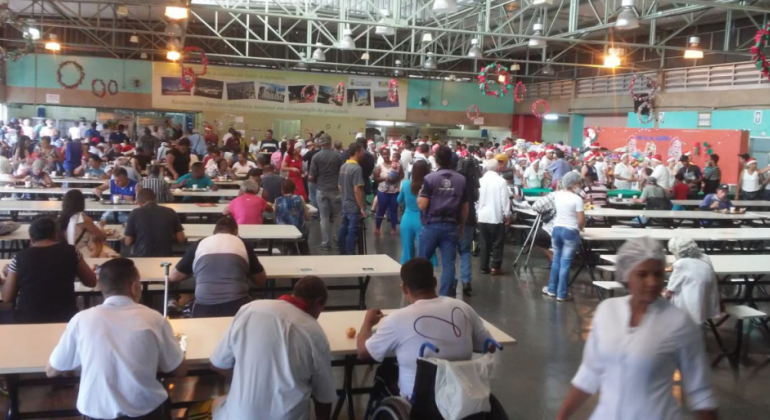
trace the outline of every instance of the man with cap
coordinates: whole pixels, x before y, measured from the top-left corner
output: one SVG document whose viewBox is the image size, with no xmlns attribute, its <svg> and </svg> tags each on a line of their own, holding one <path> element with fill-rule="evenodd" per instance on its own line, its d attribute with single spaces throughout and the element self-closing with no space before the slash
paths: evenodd
<svg viewBox="0 0 770 420">
<path fill-rule="evenodd" d="M 651 162 L 653 170 L 651 177 L 654 177 L 657 181 L 657 185 L 665 189 L 669 189 L 670 181 L 672 175 L 662 161 L 662 155 L 657 154 L 652 157 Z"/>
<path fill-rule="evenodd" d="M 728 210 L 733 206 L 728 197 L 729 189 L 729 184 L 720 184 L 715 193 L 706 195 L 699 206 L 699 210 Z M 745 209 L 741 210 L 745 212 Z"/>
<path fill-rule="evenodd" d="M 623 153 L 619 162 L 615 165 L 614 172 L 614 185 L 616 189 L 623 190 L 628 190 L 632 188 L 632 184 L 635 180 L 633 167 L 629 164 L 629 157 L 628 153 Z"/>
<path fill-rule="evenodd" d="M 695 198 L 700 190 L 700 186 L 702 175 L 700 168 L 692 163 L 687 155 L 683 155 L 680 159 L 680 161 L 683 166 L 677 173 L 682 175 L 685 181 L 690 187 L 690 197 Z"/>
</svg>

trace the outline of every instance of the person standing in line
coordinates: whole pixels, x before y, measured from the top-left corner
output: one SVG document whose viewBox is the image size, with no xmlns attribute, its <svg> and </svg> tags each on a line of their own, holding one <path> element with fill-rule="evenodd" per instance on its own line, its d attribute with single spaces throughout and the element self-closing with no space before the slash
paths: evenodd
<svg viewBox="0 0 770 420">
<path fill-rule="evenodd" d="M 420 220 L 420 211 L 417 201 L 417 197 L 422 187 L 425 176 L 431 172 L 430 164 L 426 160 L 422 159 L 414 162 L 412 168 L 412 178 L 404 181 L 401 185 L 400 191 L 397 199 L 399 204 L 403 204 L 405 208 L 401 221 L 401 241 L 402 245 L 401 264 L 404 264 L 413 258 L 417 255 L 416 251 L 419 247 L 418 239 L 423 226 Z M 437 259 L 435 254 L 431 260 L 434 266 L 437 266 Z"/>
<path fill-rule="evenodd" d="M 614 177 L 614 185 L 617 190 L 628 190 L 632 189 L 632 182 L 635 181 L 633 168 L 629 163 L 629 155 L 625 153 L 621 155 L 620 161 L 615 165 L 613 173 Z"/>
<path fill-rule="evenodd" d="M 542 188 L 543 178 L 544 177 L 543 172 L 539 170 L 540 161 L 535 158 L 530 163 L 530 164 L 526 169 L 523 175 L 523 188 L 530 189 L 538 188 Z"/>
<path fill-rule="evenodd" d="M 207 152 L 206 142 L 203 136 L 199 134 L 197 129 L 187 129 L 187 137 L 190 141 L 191 145 L 191 153 L 196 155 L 200 161 L 203 159 Z"/>
<path fill-rule="evenodd" d="M 598 179 L 597 169 L 595 168 L 596 156 L 592 154 L 589 154 L 584 157 L 583 162 L 583 166 L 581 170 L 581 177 L 586 180 L 588 176 L 591 176 Z"/>
<path fill-rule="evenodd" d="M 544 177 L 543 186 L 544 188 L 548 188 L 552 184 L 551 174 L 547 172 L 548 168 L 555 159 L 554 153 L 555 149 L 554 146 L 549 144 L 545 149 L 544 156 L 540 160 L 539 166 L 540 172 Z"/>
<path fill-rule="evenodd" d="M 608 166 L 605 160 L 604 156 L 600 151 L 595 152 L 596 160 L 594 164 L 594 168 L 596 169 L 597 175 L 597 182 L 602 185 L 606 186 L 608 178 L 607 174 Z"/>
<path fill-rule="evenodd" d="M 456 290 L 451 289 L 455 281 L 457 249 L 459 238 L 463 236 L 466 222 L 469 212 L 468 198 L 465 187 L 466 181 L 463 176 L 451 168 L 452 152 L 447 146 L 440 146 L 435 153 L 435 159 L 439 167 L 437 171 L 426 176 L 418 198 L 418 205 L 421 211 L 421 221 L 424 227 L 420 233 L 418 257 L 430 259 L 440 248 L 442 268 L 439 295 L 444 296 L 456 295 Z"/>
<path fill-rule="evenodd" d="M 362 169 L 359 163 L 364 160 L 365 153 L 360 143 L 356 142 L 350 145 L 347 153 L 350 157 L 340 169 L 338 186 L 341 192 L 342 208 L 342 216 L 340 229 L 338 235 L 338 245 L 341 255 L 355 255 L 359 229 L 359 222 L 366 217 L 365 198 L 365 182 Z"/>
<path fill-rule="evenodd" d="M 191 158 L 190 156 L 191 144 L 190 140 L 186 138 L 182 138 L 177 143 L 177 147 L 169 149 L 166 153 L 166 159 L 167 169 L 172 179 L 179 180 L 184 175 L 190 172 L 190 166 Z"/>
<path fill-rule="evenodd" d="M 626 242 L 618 251 L 616 279 L 628 289 L 630 295 L 605 300 L 599 304 L 594 315 L 591 331 L 585 344 L 582 361 L 556 419 L 566 420 L 573 416 L 591 395 L 600 391 L 601 395 L 591 419 L 640 419 L 673 420 L 682 418 L 683 413 L 673 394 L 675 372 L 680 371 L 682 396 L 697 420 L 717 420 L 717 402 L 714 394 L 702 332 L 686 312 L 678 309 L 662 297 L 666 259 L 665 254 L 659 242 L 648 237 L 640 237 Z"/>
<path fill-rule="evenodd" d="M 309 175 L 312 159 L 320 150 L 315 139 L 313 139 L 311 134 L 310 138 L 306 142 L 308 148 L 306 153 L 302 156 L 303 162 L 303 172 L 305 176 L 304 180 L 306 185 L 306 190 L 308 193 L 308 203 L 317 207 L 317 187 L 315 183 L 311 181 Z"/>
<path fill-rule="evenodd" d="M 169 395 L 157 376 L 159 371 L 176 378 L 185 378 L 187 371 L 185 356 L 175 336 L 171 324 L 157 311 L 139 303 L 142 293 L 140 274 L 131 259 L 117 258 L 102 263 L 99 274 L 99 283 L 104 300 L 103 304 L 80 312 L 71 320 L 49 358 L 45 371 L 49 379 L 80 368 L 80 383 L 77 402 L 77 408 L 85 420 L 108 419 L 158 420 L 170 418 L 171 413 L 167 411 Z"/>
<path fill-rule="evenodd" d="M 702 178 L 702 173 L 700 169 L 697 165 L 693 164 L 686 152 L 686 154 L 679 159 L 682 164 L 682 168 L 679 169 L 678 173 L 683 175 L 685 181 L 690 187 L 690 193 L 688 198 L 697 199 Z M 738 192 L 740 191 L 740 187 L 738 187 Z"/>
<path fill-rule="evenodd" d="M 396 228 L 398 224 L 398 205 L 397 201 L 401 180 L 404 179 L 404 171 L 398 160 L 391 160 L 390 150 L 386 148 L 379 153 L 383 163 L 377 165 L 374 171 L 374 178 L 377 183 L 377 206 L 374 236 L 379 236 L 380 232 L 380 228 L 387 212 L 390 219 L 392 236 L 396 235 Z"/>
<path fill-rule="evenodd" d="M 571 165 L 564 159 L 565 155 L 563 151 L 557 148 L 554 153 L 557 159 L 551 163 L 546 169 L 547 172 L 550 176 L 551 182 L 550 186 L 553 191 L 559 189 L 558 182 L 568 173 L 572 171 Z"/>
<path fill-rule="evenodd" d="M 574 172 L 568 172 L 562 179 L 562 190 L 556 193 L 554 203 L 556 211 L 552 236 L 553 261 L 550 272 L 549 285 L 542 288 L 542 293 L 550 297 L 556 297 L 557 301 L 562 302 L 572 300 L 571 296 L 567 292 L 570 268 L 572 260 L 580 243 L 580 233 L 585 227 L 584 203 L 579 194 L 580 190 L 580 175 Z"/>
<path fill-rule="evenodd" d="M 738 180 L 736 191 L 736 199 L 743 200 L 756 200 L 760 198 L 760 192 L 761 184 L 760 175 L 757 169 L 757 164 L 756 159 L 750 158 L 746 161 L 745 168 L 741 170 Z"/>
<path fill-rule="evenodd" d="M 673 175 L 669 171 L 667 167 L 663 164 L 661 155 L 654 155 L 651 160 L 653 171 L 650 177 L 654 177 L 657 181 L 657 185 L 667 190 L 669 189 L 670 179 Z M 718 156 L 717 159 L 718 162 Z"/>
<path fill-rule="evenodd" d="M 500 275 L 504 274 L 501 269 L 505 236 L 505 226 L 509 223 L 508 219 L 511 213 L 510 206 L 510 192 L 506 182 L 499 174 L 503 162 L 492 160 L 485 162 L 486 171 L 479 181 L 478 219 L 480 243 L 480 262 L 482 274 Z"/>
<path fill-rule="evenodd" d="M 312 158 L 310 162 L 308 181 L 315 185 L 316 193 L 315 201 L 317 205 L 320 219 L 322 242 L 317 246 L 324 251 L 331 251 L 331 237 L 336 230 L 334 225 L 342 220 L 342 201 L 338 181 L 340 169 L 344 163 L 340 154 L 331 148 L 332 140 L 328 134 L 323 134 L 318 137 L 317 143 L 320 149 Z"/>
<path fill-rule="evenodd" d="M 302 169 L 303 161 L 300 155 L 300 146 L 295 140 L 291 140 L 289 145 L 281 167 L 281 172 L 285 173 L 288 179 L 290 179 L 295 183 L 296 189 L 296 194 L 301 196 L 307 201 L 307 194 L 304 187 Z"/>
<path fill-rule="evenodd" d="M 479 196 L 479 185 L 480 169 L 472 157 L 467 157 L 456 163 L 452 162 L 451 166 L 457 168 L 459 173 L 465 178 L 465 195 L 468 201 L 468 214 L 462 234 L 458 234 L 458 250 L 460 261 L 460 280 L 462 284 L 462 291 L 464 296 L 472 296 L 472 267 L 473 245 L 478 225 L 476 206 Z M 507 156 L 504 164 L 507 166 Z M 453 159 L 457 155 L 452 153 Z M 457 288 L 453 287 L 453 291 Z"/>
<path fill-rule="evenodd" d="M 715 192 L 717 187 L 721 184 L 721 178 L 722 176 L 721 169 L 718 164 L 720 159 L 719 155 L 715 154 L 711 154 L 709 157 L 709 163 L 710 165 L 705 172 L 704 177 L 704 186 L 703 188 L 704 194 L 710 194 Z"/>
</svg>

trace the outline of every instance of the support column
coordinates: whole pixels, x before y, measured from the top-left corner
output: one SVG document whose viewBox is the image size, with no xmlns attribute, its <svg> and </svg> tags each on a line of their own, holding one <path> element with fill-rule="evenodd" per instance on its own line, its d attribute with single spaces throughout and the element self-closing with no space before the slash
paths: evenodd
<svg viewBox="0 0 770 420">
<path fill-rule="evenodd" d="M 582 148 L 583 142 L 583 136 L 584 124 L 585 116 L 581 114 L 570 114 L 570 136 L 571 146 L 575 148 Z"/>
</svg>

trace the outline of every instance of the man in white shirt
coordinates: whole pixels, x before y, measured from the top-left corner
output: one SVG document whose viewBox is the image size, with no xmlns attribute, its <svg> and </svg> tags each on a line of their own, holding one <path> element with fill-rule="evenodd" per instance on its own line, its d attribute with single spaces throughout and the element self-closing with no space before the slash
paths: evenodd
<svg viewBox="0 0 770 420">
<path fill-rule="evenodd" d="M 247 154 L 242 152 L 243 153 L 238 153 L 237 162 L 234 163 L 232 167 L 234 173 L 240 178 L 245 178 L 250 170 L 257 167 L 255 163 L 247 160 Z"/>
<path fill-rule="evenodd" d="M 671 175 L 667 167 L 663 164 L 661 155 L 654 155 L 651 160 L 653 171 L 650 177 L 654 177 L 657 181 L 657 185 L 658 185 L 665 189 L 669 189 Z"/>
<path fill-rule="evenodd" d="M 543 176 L 543 185 L 547 188 L 551 185 L 552 181 L 552 175 L 547 171 L 546 171 L 552 162 L 554 162 L 556 159 L 554 155 L 555 151 L 554 147 L 551 145 L 546 146 L 545 155 L 541 158 L 539 166 L 540 172 Z"/>
<path fill-rule="evenodd" d="M 605 163 L 605 158 L 603 154 L 597 152 L 595 155 L 596 156 L 596 160 L 594 164 L 594 168 L 597 174 L 597 182 L 602 185 L 606 185 L 607 179 L 607 172 L 608 166 L 606 162 Z"/>
<path fill-rule="evenodd" d="M 331 404 L 338 399 L 332 378 L 330 347 L 325 333 L 317 321 L 327 302 L 327 288 L 319 277 L 310 276 L 301 279 L 294 287 L 292 295 L 285 295 L 276 300 L 257 300 L 241 307 L 210 359 L 213 368 L 227 377 L 232 375 L 232 382 L 228 396 L 219 398 L 213 404 L 213 420 L 226 420 L 258 419 L 263 420 L 290 420 L 310 418 L 310 399 L 314 400 L 315 418 L 319 420 L 329 420 L 331 413 Z"/>
<path fill-rule="evenodd" d="M 170 413 L 165 412 L 165 405 L 168 395 L 163 386 L 156 378 L 158 372 L 164 372 L 176 377 L 184 377 L 187 369 L 182 350 L 168 321 L 157 311 L 138 303 L 142 290 L 139 274 L 131 259 L 117 258 L 103 263 L 99 272 L 99 283 L 105 299 L 103 304 L 79 313 L 72 318 L 59 342 L 50 357 L 46 371 L 48 378 L 81 368 L 80 386 L 77 404 L 77 410 L 89 419 L 114 419 L 126 417 L 149 420 L 168 418 Z"/>
<path fill-rule="evenodd" d="M 386 317 L 380 310 L 374 309 L 368 311 L 357 338 L 358 358 L 362 360 L 373 360 L 381 362 L 390 354 L 395 353 L 398 361 L 398 379 L 400 395 L 411 399 L 415 380 L 419 350 L 423 343 L 429 342 L 438 347 L 440 352 L 435 354 L 429 351 L 424 355 L 449 360 L 470 360 L 474 351 L 480 351 L 485 340 L 491 337 L 483 321 L 469 305 L 453 298 L 436 296 L 437 281 L 433 273 L 433 267 L 430 261 L 422 258 L 415 258 L 405 263 L 401 268 L 401 289 L 410 305 L 391 313 Z M 382 321 L 375 334 L 371 329 Z"/>
<path fill-rule="evenodd" d="M 68 131 L 69 138 L 72 140 L 78 140 L 82 138 L 81 133 L 81 128 L 76 125 L 74 126 L 69 128 Z"/>
<path fill-rule="evenodd" d="M 629 163 L 629 155 L 625 153 L 622 154 L 620 162 L 614 167 L 614 185 L 616 189 L 623 190 L 627 190 L 632 189 L 632 184 L 635 180 L 633 167 Z"/>
<path fill-rule="evenodd" d="M 401 152 L 401 165 L 407 173 L 407 176 L 411 171 L 411 167 L 413 163 L 413 151 L 414 147 L 411 143 L 407 143 Z M 409 176 L 406 177 L 409 178 Z"/>
<path fill-rule="evenodd" d="M 501 268 L 505 235 L 504 224 L 508 226 L 510 213 L 510 191 L 504 178 L 497 173 L 504 167 L 505 163 L 497 160 L 489 160 L 484 163 L 486 171 L 479 181 L 480 185 L 477 215 L 479 234 L 481 270 L 482 274 L 500 275 L 504 274 Z M 490 268 L 490 254 L 491 256 L 491 271 Z"/>
</svg>

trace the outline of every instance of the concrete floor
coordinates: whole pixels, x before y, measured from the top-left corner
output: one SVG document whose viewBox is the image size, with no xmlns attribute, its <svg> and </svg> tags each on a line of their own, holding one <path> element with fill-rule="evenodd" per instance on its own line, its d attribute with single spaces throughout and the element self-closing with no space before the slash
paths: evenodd
<svg viewBox="0 0 770 420">
<path fill-rule="evenodd" d="M 529 262 L 532 269 L 515 271 L 511 266 L 519 247 L 506 242 L 504 266 L 507 275 L 495 277 L 479 274 L 478 258 L 473 259 L 473 296 L 465 299 L 483 317 L 517 339 L 517 345 L 507 347 L 501 353 L 492 389 L 502 403 L 511 419 L 553 419 L 569 387 L 569 383 L 580 363 L 585 339 L 589 333 L 591 320 L 598 301 L 586 274 L 582 274 L 571 290 L 575 297 L 575 302 L 560 303 L 542 297 L 540 290 L 547 280 L 549 270 L 540 267 L 547 261 L 538 254 Z M 766 396 L 770 389 L 770 367 L 753 376 L 751 366 L 742 366 L 739 377 L 735 375 L 725 360 L 713 372 L 714 384 L 720 403 L 720 419 L 770 419 L 770 400 Z M 22 410 L 38 410 L 50 408 L 73 408 L 76 388 L 52 392 L 50 386 L 22 390 Z M 369 287 L 367 301 L 369 308 L 397 308 L 406 305 L 400 293 L 396 279 L 374 278 Z M 196 378 L 175 382 L 173 391 L 174 399 L 203 399 L 224 392 L 220 382 L 214 378 Z M 379 238 L 373 237 L 371 227 L 367 232 L 368 254 L 386 254 L 400 260 L 400 237 L 391 237 L 386 227 Z M 762 335 L 755 332 L 750 339 L 748 362 L 759 363 L 767 357 L 768 347 Z M 371 384 L 372 369 L 361 367 L 356 372 L 355 385 L 367 386 Z M 334 291 L 329 304 L 355 301 L 357 292 Z M 574 418 L 588 419 L 596 400 L 594 396 Z M 311 223 L 311 252 L 319 253 L 312 245 L 318 244 L 319 230 L 317 221 Z M 729 322 L 722 328 L 729 347 L 734 342 L 733 323 Z M 357 418 L 361 418 L 368 397 L 356 398 Z M 716 347 L 711 334 L 705 336 L 711 357 L 716 356 Z M 4 410 L 5 400 L 0 396 L 0 410 Z M 675 395 L 680 395 L 679 387 L 674 388 Z M 333 284 L 344 280 L 329 280 Z"/>
</svg>

